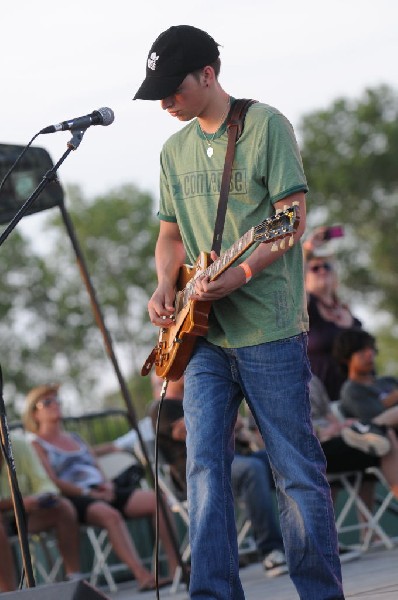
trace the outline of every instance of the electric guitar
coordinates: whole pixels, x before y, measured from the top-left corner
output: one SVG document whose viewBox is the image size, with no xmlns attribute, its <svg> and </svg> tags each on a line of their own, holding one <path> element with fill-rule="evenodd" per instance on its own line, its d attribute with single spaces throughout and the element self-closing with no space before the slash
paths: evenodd
<svg viewBox="0 0 398 600">
<path fill-rule="evenodd" d="M 191 299 L 197 279 L 203 275 L 208 276 L 210 281 L 214 281 L 224 272 L 245 252 L 256 242 L 268 243 L 273 241 L 272 251 L 278 250 L 277 240 L 281 240 L 280 247 L 285 248 L 285 237 L 290 236 L 288 244 L 293 246 L 293 235 L 297 228 L 300 220 L 298 206 L 294 205 L 266 219 L 248 231 L 226 251 L 219 256 L 215 261 L 211 263 L 210 254 L 201 252 L 194 266 L 184 265 L 180 268 L 175 301 L 175 311 L 172 317 L 173 322 L 170 326 L 160 328 L 158 342 L 147 359 L 141 370 L 143 376 L 148 375 L 153 365 L 155 365 L 157 375 L 167 380 L 176 381 L 182 376 L 191 356 L 197 337 L 206 335 L 208 328 L 208 318 L 211 307 L 211 301 L 200 301 Z"/>
</svg>

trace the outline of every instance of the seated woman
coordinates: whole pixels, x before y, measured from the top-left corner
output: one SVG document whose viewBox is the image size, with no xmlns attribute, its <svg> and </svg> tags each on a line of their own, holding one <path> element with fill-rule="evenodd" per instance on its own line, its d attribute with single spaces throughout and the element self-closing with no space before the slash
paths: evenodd
<svg viewBox="0 0 398 600">
<path fill-rule="evenodd" d="M 323 382 L 331 402 L 339 399 L 341 387 L 345 379 L 333 354 L 333 343 L 339 332 L 349 327 L 360 326 L 360 322 L 351 312 L 349 306 L 340 299 L 336 260 L 325 242 L 324 234 L 327 228 L 322 227 L 315 230 L 303 244 L 305 255 L 305 286 L 307 294 L 309 322 L 308 345 L 308 356 L 313 374 Z"/>
<path fill-rule="evenodd" d="M 107 529 L 112 547 L 120 559 L 129 567 L 137 581 L 141 590 L 155 589 L 155 580 L 153 575 L 145 568 L 140 559 L 129 534 L 124 518 L 155 517 L 156 503 L 155 492 L 151 489 L 118 489 L 112 481 L 106 480 L 90 447 L 76 434 L 66 432 L 62 425 L 62 412 L 58 395 L 59 385 L 43 385 L 31 390 L 27 397 L 24 421 L 26 429 L 34 434 L 33 443 L 51 479 L 76 508 L 81 523 L 102 527 Z M 159 534 L 167 555 L 170 574 L 173 575 L 178 562 L 162 511 L 159 513 Z M 163 585 L 170 583 L 169 579 L 159 582 Z"/>
</svg>

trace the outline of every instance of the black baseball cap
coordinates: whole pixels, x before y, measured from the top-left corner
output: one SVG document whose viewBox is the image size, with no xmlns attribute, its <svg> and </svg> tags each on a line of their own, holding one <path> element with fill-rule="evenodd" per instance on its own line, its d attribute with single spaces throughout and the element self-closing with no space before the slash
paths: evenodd
<svg viewBox="0 0 398 600">
<path fill-rule="evenodd" d="M 218 45 L 212 37 L 204 31 L 189 25 L 180 25 L 171 27 L 159 35 L 153 44 L 148 55 L 145 79 L 133 99 L 154 100 L 160 100 L 172 95 L 188 74 L 194 71 L 214 62 L 219 56 Z"/>
</svg>

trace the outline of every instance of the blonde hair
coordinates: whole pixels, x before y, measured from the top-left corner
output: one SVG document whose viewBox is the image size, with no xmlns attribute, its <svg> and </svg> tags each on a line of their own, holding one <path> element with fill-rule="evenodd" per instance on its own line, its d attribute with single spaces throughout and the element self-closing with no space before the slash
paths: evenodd
<svg viewBox="0 0 398 600">
<path fill-rule="evenodd" d="M 27 394 L 26 398 L 25 409 L 22 417 L 25 429 L 28 431 L 36 433 L 38 430 L 38 425 L 34 417 L 37 403 L 44 397 L 54 393 L 57 394 L 61 384 L 56 383 L 54 384 L 46 384 L 35 387 Z"/>
</svg>

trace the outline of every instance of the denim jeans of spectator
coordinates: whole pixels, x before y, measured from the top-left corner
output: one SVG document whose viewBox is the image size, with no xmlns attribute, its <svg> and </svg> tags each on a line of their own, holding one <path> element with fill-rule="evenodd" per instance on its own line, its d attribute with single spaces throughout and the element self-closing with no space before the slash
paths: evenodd
<svg viewBox="0 0 398 600">
<path fill-rule="evenodd" d="M 221 349 L 199 338 L 185 374 L 184 409 L 187 432 L 187 472 L 190 525 L 191 560 L 190 597 L 197 599 L 243 599 L 244 595 L 239 576 L 239 564 L 230 466 L 234 457 L 234 426 L 239 406 L 244 396 L 256 420 L 265 441 L 276 485 L 281 527 L 290 576 L 302 600 L 340 600 L 344 598 L 332 499 L 325 473 L 325 459 L 311 425 L 308 392 L 310 373 L 306 349 L 307 337 L 303 334 L 285 340 L 236 349 Z"/>
<path fill-rule="evenodd" d="M 231 473 L 232 487 L 235 498 L 243 501 L 245 512 L 250 521 L 257 548 L 262 557 L 275 549 L 283 550 L 283 543 L 274 505 L 272 477 L 268 457 L 265 451 L 261 450 L 247 456 L 235 454 L 232 464 Z"/>
</svg>

